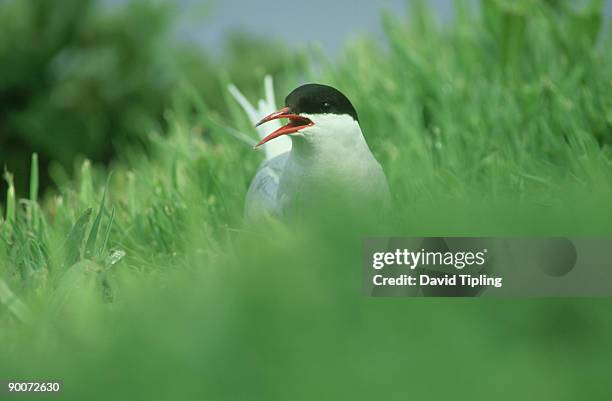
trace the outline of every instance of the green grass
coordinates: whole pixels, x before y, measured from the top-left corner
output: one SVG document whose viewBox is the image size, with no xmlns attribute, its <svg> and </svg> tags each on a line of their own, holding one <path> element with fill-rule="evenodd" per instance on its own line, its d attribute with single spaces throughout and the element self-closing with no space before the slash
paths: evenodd
<svg viewBox="0 0 612 401">
<path fill-rule="evenodd" d="M 592 10 L 574 12 L 517 2 L 488 2 L 481 20 L 459 4 L 456 22 L 440 27 L 417 1 L 411 21 L 384 14 L 385 46 L 365 38 L 350 44 L 339 61 L 315 60 L 310 80 L 334 84 L 354 101 L 368 142 L 385 169 L 393 193 L 394 211 L 391 221 L 377 224 L 358 214 L 347 224 L 340 205 L 329 205 L 319 221 L 292 228 L 272 221 L 262 227 L 245 227 L 241 219 L 244 195 L 262 156 L 228 135 L 227 125 L 251 133 L 250 123 L 228 96 L 226 113 L 234 118 L 225 122 L 207 107 L 206 94 L 197 93 L 187 84 L 175 94 L 173 107 L 167 111 L 168 132 L 151 134 L 150 152 L 124 152 L 109 170 L 85 161 L 73 179 L 59 182 L 60 192 L 39 199 L 36 155 L 32 159 L 29 199 L 17 200 L 8 172 L 9 188 L 0 225 L 0 378 L 63 378 L 66 398 L 79 399 L 398 399 L 463 398 L 480 399 L 604 399 L 609 392 L 607 372 L 611 355 L 605 344 L 612 330 L 607 300 L 449 300 L 369 299 L 361 296 L 360 237 L 373 234 L 436 235 L 610 235 L 612 230 L 612 44 L 609 37 L 595 36 L 601 27 L 601 14 Z M 284 94 L 299 81 L 276 90 Z"/>
</svg>

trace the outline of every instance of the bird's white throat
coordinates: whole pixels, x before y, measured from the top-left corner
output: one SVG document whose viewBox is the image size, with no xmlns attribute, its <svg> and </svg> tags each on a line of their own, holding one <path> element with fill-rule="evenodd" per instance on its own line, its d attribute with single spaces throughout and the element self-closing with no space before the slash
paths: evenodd
<svg viewBox="0 0 612 401">
<path fill-rule="evenodd" d="M 353 158 L 359 160 L 366 154 L 371 154 L 358 122 L 348 115 L 328 114 L 303 114 L 303 116 L 311 120 L 315 125 L 307 127 L 292 135 L 292 157 L 299 159 L 305 159 L 312 167 L 312 163 L 331 161 L 341 158 L 346 162 Z"/>
</svg>

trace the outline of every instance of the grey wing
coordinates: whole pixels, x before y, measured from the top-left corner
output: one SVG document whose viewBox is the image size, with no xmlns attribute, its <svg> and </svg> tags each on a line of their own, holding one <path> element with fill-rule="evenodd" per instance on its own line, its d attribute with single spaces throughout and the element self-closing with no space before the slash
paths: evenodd
<svg viewBox="0 0 612 401">
<path fill-rule="evenodd" d="M 246 197 L 244 214 L 247 221 L 255 221 L 266 215 L 279 216 L 282 212 L 280 209 L 277 198 L 280 177 L 284 169 L 289 153 L 287 152 L 265 161 L 261 166 L 251 183 Z"/>
</svg>

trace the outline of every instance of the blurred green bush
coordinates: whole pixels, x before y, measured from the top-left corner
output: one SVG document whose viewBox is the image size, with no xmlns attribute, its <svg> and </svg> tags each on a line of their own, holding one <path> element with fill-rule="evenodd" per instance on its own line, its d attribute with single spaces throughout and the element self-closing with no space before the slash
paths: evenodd
<svg viewBox="0 0 612 401">
<path fill-rule="evenodd" d="M 173 16 L 169 9 L 140 2 L 132 2 L 123 7 L 109 8 L 94 0 L 63 0 L 51 2 L 42 0 L 3 1 L 0 5 L 0 120 L 0 161 L 16 173 L 18 184 L 27 169 L 30 152 L 37 151 L 44 166 L 53 159 L 65 166 L 70 166 L 75 155 L 80 153 L 95 160 L 106 160 L 112 155 L 113 146 L 135 141 L 156 124 L 156 119 L 162 112 L 167 92 L 175 79 L 175 73 L 166 61 L 165 44 Z"/>
<path fill-rule="evenodd" d="M 154 130 L 162 131 L 164 109 L 169 105 L 174 87 L 181 82 L 189 82 L 202 92 L 213 110 L 221 110 L 224 99 L 222 93 L 224 77 L 230 76 L 251 93 L 265 73 L 279 73 L 290 65 L 293 56 L 276 43 L 271 44 L 243 35 L 237 35 L 230 38 L 224 57 L 214 62 L 196 44 L 178 43 L 175 39 L 174 30 L 179 11 L 169 3 L 138 1 L 128 1 L 115 5 L 99 0 L 9 0 L 0 2 L 0 168 L 6 166 L 15 173 L 17 192 L 24 193 L 31 152 L 39 152 L 43 187 L 49 182 L 46 172 L 51 161 L 56 161 L 71 173 L 78 154 L 95 161 L 109 161 L 117 148 L 147 143 L 147 134 Z M 273 52 L 276 57 L 260 57 Z"/>
</svg>

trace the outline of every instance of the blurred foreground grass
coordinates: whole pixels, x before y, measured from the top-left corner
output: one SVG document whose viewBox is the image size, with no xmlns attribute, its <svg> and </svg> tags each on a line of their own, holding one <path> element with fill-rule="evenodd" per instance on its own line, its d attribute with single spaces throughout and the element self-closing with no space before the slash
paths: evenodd
<svg viewBox="0 0 612 401">
<path fill-rule="evenodd" d="M 596 6 L 579 11 L 530 2 L 486 2 L 480 20 L 458 2 L 456 22 L 440 28 L 417 1 L 410 22 L 384 15 L 388 49 L 365 39 L 351 45 L 339 63 L 325 63 L 310 79 L 339 86 L 355 103 L 368 141 L 388 175 L 394 198 L 394 213 L 390 222 L 369 222 L 366 215 L 342 215 L 343 205 L 329 205 L 318 221 L 290 229 L 272 221 L 264 227 L 244 227 L 241 217 L 244 194 L 262 156 L 228 135 L 228 124 L 246 132 L 252 129 L 236 105 L 226 98 L 228 121 L 222 121 L 197 91 L 187 85 L 177 93 L 167 116 L 168 132 L 152 135 L 149 155 L 125 151 L 110 173 L 87 162 L 58 195 L 39 203 L 35 157 L 28 200 L 17 200 L 9 187 L 0 233 L 0 377 L 23 379 L 48 378 L 64 379 L 66 399 L 408 399 L 605 399 L 609 393 L 608 367 L 612 354 L 606 343 L 612 330 L 607 300 L 469 300 L 368 299 L 361 295 L 360 237 L 367 235 L 611 235 L 612 52 L 610 38 L 600 36 L 601 15 Z"/>
</svg>

